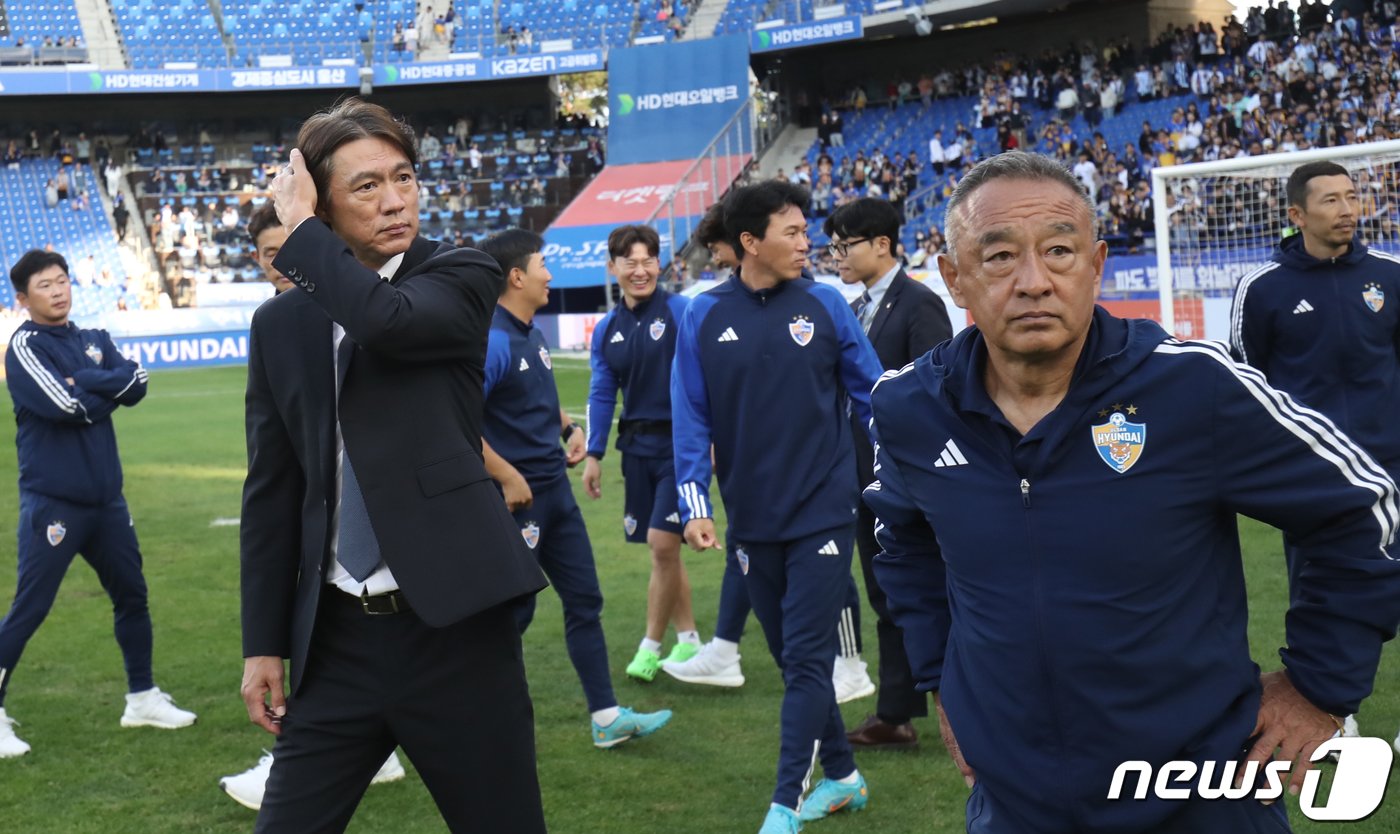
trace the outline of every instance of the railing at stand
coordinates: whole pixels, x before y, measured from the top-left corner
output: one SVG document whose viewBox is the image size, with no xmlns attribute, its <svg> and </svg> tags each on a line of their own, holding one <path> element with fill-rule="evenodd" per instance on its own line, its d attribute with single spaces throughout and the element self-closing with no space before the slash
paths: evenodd
<svg viewBox="0 0 1400 834">
<path fill-rule="evenodd" d="M 673 283 L 677 265 L 689 250 L 689 240 L 706 210 L 743 176 L 748 166 L 777 136 L 783 126 L 781 117 L 773 104 L 775 96 L 760 89 L 749 98 L 675 183 L 668 195 L 643 222 L 657 230 L 662 236 L 662 262 L 668 265 L 662 281 Z M 607 290 L 608 307 L 613 306 L 610 275 Z"/>
</svg>

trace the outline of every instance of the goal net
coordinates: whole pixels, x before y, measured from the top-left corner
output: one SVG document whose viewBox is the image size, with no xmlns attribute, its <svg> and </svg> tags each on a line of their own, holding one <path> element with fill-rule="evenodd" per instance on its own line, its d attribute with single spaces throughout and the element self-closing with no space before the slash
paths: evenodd
<svg viewBox="0 0 1400 834">
<path fill-rule="evenodd" d="M 1332 160 L 1352 172 L 1360 201 L 1358 231 L 1364 243 L 1387 252 L 1400 252 L 1400 140 L 1156 168 L 1152 173 L 1157 288 L 1161 322 L 1167 330 L 1184 339 L 1227 339 L 1232 296 L 1239 279 L 1269 260 L 1278 242 L 1297 231 L 1289 223 L 1285 187 L 1290 173 L 1301 164 L 1317 160 Z"/>
</svg>

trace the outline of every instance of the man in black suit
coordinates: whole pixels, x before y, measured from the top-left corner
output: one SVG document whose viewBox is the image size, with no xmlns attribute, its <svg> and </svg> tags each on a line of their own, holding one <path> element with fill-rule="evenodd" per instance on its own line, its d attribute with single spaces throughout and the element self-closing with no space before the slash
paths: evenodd
<svg viewBox="0 0 1400 834">
<path fill-rule="evenodd" d="M 249 468 L 243 499 L 241 539 L 244 672 L 242 693 L 252 721 L 279 736 L 257 832 L 343 831 L 365 788 L 396 743 L 404 747 L 453 832 L 544 832 L 535 764 L 532 710 L 511 602 L 546 585 L 479 456 L 483 373 L 488 330 L 503 277 L 492 260 L 476 250 L 456 249 L 418 237 L 416 150 L 412 131 L 382 108 L 351 98 L 302 125 L 290 162 L 271 184 L 278 216 L 290 232 L 273 264 L 298 287 L 263 304 L 252 321 L 246 413 Z M 283 658 L 291 658 L 290 697 L 284 696 Z"/>
<path fill-rule="evenodd" d="M 832 240 L 829 250 L 836 259 L 843 283 L 864 285 L 863 294 L 852 305 L 885 370 L 901 368 L 953 334 L 944 302 L 934 291 L 907 276 L 896 254 L 900 224 L 899 212 L 886 200 L 863 197 L 838 208 L 824 223 L 824 231 Z M 910 719 L 928 715 L 927 698 L 915 690 L 902 634 L 890 617 L 885 596 L 872 573 L 872 559 L 881 550 L 874 536 L 875 516 L 863 503 L 859 507 L 857 543 L 869 601 L 876 614 L 879 651 L 877 712 L 846 734 L 853 747 L 869 749 L 907 749 L 917 746 L 917 735 Z M 856 443 L 857 469 L 862 488 L 874 480 L 872 445 Z M 868 427 L 857 426 L 857 437 L 868 437 Z"/>
</svg>

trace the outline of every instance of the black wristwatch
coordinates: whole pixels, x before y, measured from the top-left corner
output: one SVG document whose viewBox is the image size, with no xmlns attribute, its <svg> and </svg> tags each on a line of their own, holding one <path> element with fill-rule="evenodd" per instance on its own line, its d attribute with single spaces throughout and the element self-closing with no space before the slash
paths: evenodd
<svg viewBox="0 0 1400 834">
<path fill-rule="evenodd" d="M 561 431 L 561 442 L 567 443 L 572 433 L 576 430 L 581 430 L 581 426 L 575 422 L 572 422 Z"/>
</svg>

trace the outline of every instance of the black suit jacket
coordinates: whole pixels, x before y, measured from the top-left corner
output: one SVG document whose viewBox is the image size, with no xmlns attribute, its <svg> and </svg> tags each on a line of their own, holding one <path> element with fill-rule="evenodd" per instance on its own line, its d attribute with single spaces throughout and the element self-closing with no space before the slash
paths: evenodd
<svg viewBox="0 0 1400 834">
<path fill-rule="evenodd" d="M 439 628 L 547 585 L 481 459 L 482 385 L 487 336 L 503 278 L 497 266 L 486 254 L 416 238 L 390 282 L 356 261 L 343 241 L 315 218 L 303 222 L 283 245 L 274 265 L 298 286 L 265 303 L 256 313 L 251 326 L 246 418 L 249 469 L 243 495 L 241 534 L 243 648 L 245 656 L 280 656 L 292 659 L 292 689 L 298 688 L 328 565 L 331 520 L 337 495 L 335 479 L 336 375 L 332 347 L 332 321 L 340 322 L 354 351 L 342 370 L 338 412 L 345 451 L 353 462 L 381 553 L 415 612 L 426 624 Z"/>
<path fill-rule="evenodd" d="M 882 299 L 867 334 L 884 369 L 888 370 L 902 368 L 952 336 L 951 323 L 943 300 L 932 289 L 912 279 L 900 268 Z M 858 475 L 863 486 L 873 481 L 873 447 L 868 443 L 856 443 L 856 451 Z M 858 426 L 860 433 L 856 437 L 868 437 L 867 426 Z"/>
</svg>

